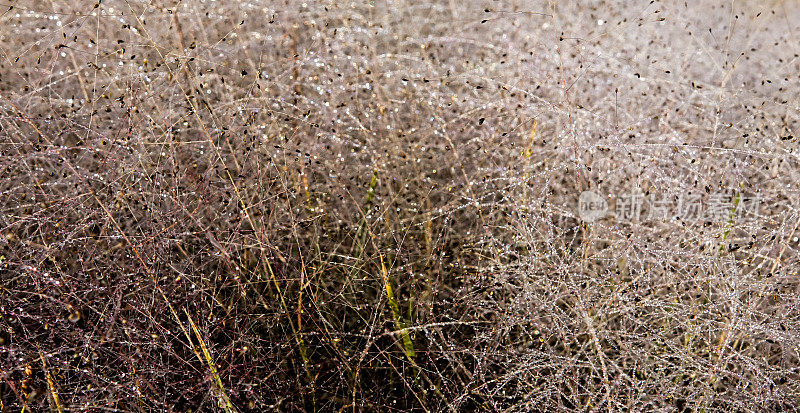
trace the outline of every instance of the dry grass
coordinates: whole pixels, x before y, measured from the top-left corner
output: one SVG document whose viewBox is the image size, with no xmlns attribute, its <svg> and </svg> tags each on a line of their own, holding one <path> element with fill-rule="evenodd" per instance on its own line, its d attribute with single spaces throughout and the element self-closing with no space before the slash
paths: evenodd
<svg viewBox="0 0 800 413">
<path fill-rule="evenodd" d="M 798 310 L 798 80 L 798 6 L 791 2 L 451 1 L 298 2 L 278 1 L 137 2 L 110 0 L 97 3 L 23 0 L 0 5 L 0 411 L 460 411 L 605 410 L 724 411 L 794 410 L 800 407 L 800 314 Z M 714 216 L 625 219 L 616 209 L 632 191 L 673 202 L 695 195 L 707 205 L 720 193 L 727 206 Z M 613 213 L 595 222 L 580 221 L 577 197 L 587 189 L 605 197 Z M 746 198 L 761 200 L 757 214 L 741 214 Z"/>
</svg>

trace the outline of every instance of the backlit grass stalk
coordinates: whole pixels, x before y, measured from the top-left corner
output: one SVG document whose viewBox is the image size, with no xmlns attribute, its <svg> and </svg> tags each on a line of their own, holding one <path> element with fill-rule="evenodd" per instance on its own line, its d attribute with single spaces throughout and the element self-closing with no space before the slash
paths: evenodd
<svg viewBox="0 0 800 413">
<path fill-rule="evenodd" d="M 401 313 L 399 305 L 393 289 L 389 275 L 382 255 L 380 256 L 381 272 L 383 281 L 389 304 L 393 317 L 395 326 L 398 331 L 400 331 L 404 352 L 407 358 L 413 363 L 416 356 L 415 349 L 411 337 Z"/>
<path fill-rule="evenodd" d="M 302 360 L 304 369 L 307 379 L 312 387 L 312 394 L 314 391 L 313 377 L 310 370 L 310 360 L 305 342 L 301 336 L 297 326 L 295 326 L 294 322 L 289 316 L 288 320 L 295 341 Z M 271 265 L 265 259 L 264 265 L 277 292 L 281 302 L 282 310 L 287 314 L 289 314 L 289 308 L 287 304 L 282 290 L 278 282 Z M 269 310 L 269 307 L 260 294 L 256 294 L 263 308 Z"/>
<path fill-rule="evenodd" d="M 375 192 L 378 182 L 378 169 L 375 169 L 372 176 L 367 193 L 363 208 L 363 217 L 356 234 L 356 241 L 355 248 L 356 256 L 360 257 L 366 244 L 367 228 L 367 218 L 369 215 L 369 211 L 374 198 Z"/>
<path fill-rule="evenodd" d="M 47 367 L 44 355 L 40 349 L 39 353 L 43 371 L 45 372 L 51 397 L 51 401 L 54 406 L 50 408 L 59 413 L 63 413 L 64 410 L 59 397 L 52 374 L 47 368 Z"/>
<path fill-rule="evenodd" d="M 731 210 L 729 215 L 729 219 L 727 223 L 725 232 L 723 234 L 722 241 L 720 245 L 720 251 L 724 250 L 724 243 L 728 236 L 735 222 L 735 216 L 736 210 L 741 200 L 741 192 L 737 192 L 736 196 L 734 198 L 733 202 L 733 206 Z"/>
<path fill-rule="evenodd" d="M 215 364 L 212 358 L 209 350 L 187 310 L 184 309 L 190 324 L 194 332 L 202 350 L 203 356 L 208 367 L 212 375 L 217 390 L 216 394 L 219 406 L 227 413 L 233 413 L 237 411 L 234 407 L 229 398 Z M 194 350 L 199 359 L 200 355 Z"/>
</svg>

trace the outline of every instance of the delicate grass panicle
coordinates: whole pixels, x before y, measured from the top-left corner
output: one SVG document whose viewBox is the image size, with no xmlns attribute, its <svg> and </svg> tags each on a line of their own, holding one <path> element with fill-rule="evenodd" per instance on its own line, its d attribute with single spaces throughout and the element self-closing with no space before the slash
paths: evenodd
<svg viewBox="0 0 800 413">
<path fill-rule="evenodd" d="M 800 78 L 800 6 L 791 1 L 331 1 L 0 1 L 0 411 L 504 411 L 571 410 L 757 411 L 800 409 L 800 359 L 798 151 Z M 591 219 L 581 219 L 583 207 L 593 208 Z"/>
</svg>

